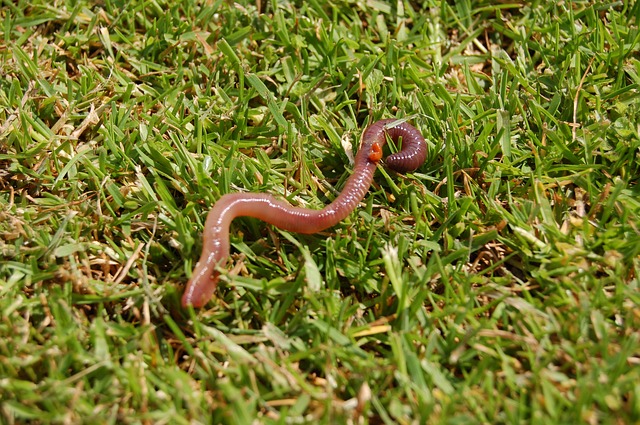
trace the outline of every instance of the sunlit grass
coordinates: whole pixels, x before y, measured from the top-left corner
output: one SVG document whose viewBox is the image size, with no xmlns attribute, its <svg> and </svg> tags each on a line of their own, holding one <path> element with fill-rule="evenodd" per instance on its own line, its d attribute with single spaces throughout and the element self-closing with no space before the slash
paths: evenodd
<svg viewBox="0 0 640 425">
<path fill-rule="evenodd" d="M 640 270 L 640 135 L 638 3 L 538 2 L 523 4 L 471 2 L 247 2 L 16 2 L 0 6 L 0 311 L 0 393 L 2 418 L 5 423 L 272 423 L 630 423 L 640 420 L 640 363 L 638 274 Z M 420 170 L 403 177 L 382 168 L 361 207 L 341 224 L 317 235 L 294 235 L 245 217 L 232 223 L 232 262 L 214 298 L 203 310 L 181 309 L 180 294 L 199 255 L 205 213 L 222 194 L 240 191 L 270 192 L 297 204 L 319 209 L 334 198 L 351 172 L 349 142 L 355 148 L 364 127 L 378 118 L 409 117 L 428 139 L 430 155 Z"/>
</svg>

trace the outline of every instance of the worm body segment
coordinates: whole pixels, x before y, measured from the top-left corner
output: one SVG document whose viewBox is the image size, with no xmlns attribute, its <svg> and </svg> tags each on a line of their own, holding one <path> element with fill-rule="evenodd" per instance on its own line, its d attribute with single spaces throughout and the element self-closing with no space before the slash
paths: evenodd
<svg viewBox="0 0 640 425">
<path fill-rule="evenodd" d="M 355 160 L 353 173 L 348 179 L 342 191 L 335 200 L 320 210 L 315 210 L 293 206 L 268 194 L 256 193 L 234 193 L 223 195 L 214 205 L 207 217 L 204 228 L 202 253 L 184 292 L 182 299 L 182 306 L 192 305 L 200 308 L 208 302 L 216 288 L 219 275 L 217 268 L 225 266 L 230 252 L 229 231 L 230 223 L 234 218 L 243 216 L 254 217 L 285 230 L 293 232 L 311 234 L 333 226 L 348 216 L 364 197 L 370 187 L 377 164 L 382 159 L 382 149 L 386 143 L 387 135 L 396 142 L 402 138 L 402 150 L 385 158 L 386 166 L 398 172 L 409 172 L 418 168 L 426 159 L 427 149 L 425 140 L 418 130 L 406 122 L 399 122 L 394 119 L 384 119 L 374 123 L 365 130 Z"/>
</svg>

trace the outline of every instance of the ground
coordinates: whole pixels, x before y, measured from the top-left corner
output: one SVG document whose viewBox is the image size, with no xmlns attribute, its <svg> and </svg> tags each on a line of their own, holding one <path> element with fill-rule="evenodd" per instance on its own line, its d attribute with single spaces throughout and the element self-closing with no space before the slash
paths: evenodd
<svg viewBox="0 0 640 425">
<path fill-rule="evenodd" d="M 640 187 L 640 59 L 639 3 L 633 2 L 463 2 L 350 0 L 312 1 L 29 1 L 18 0 L 0 5 L 0 394 L 2 423 L 573 423 L 634 423 L 640 420 Z M 379 118 L 409 119 L 428 139 L 428 160 L 415 172 L 401 176 L 380 166 L 363 204 L 341 224 L 313 236 L 286 232 L 250 218 L 236 219 L 231 226 L 232 258 L 213 300 L 200 310 L 181 308 L 180 295 L 198 257 L 206 212 L 222 194 L 241 191 L 268 192 L 297 205 L 318 209 L 333 200 L 353 168 L 350 162 L 364 128 Z"/>
</svg>

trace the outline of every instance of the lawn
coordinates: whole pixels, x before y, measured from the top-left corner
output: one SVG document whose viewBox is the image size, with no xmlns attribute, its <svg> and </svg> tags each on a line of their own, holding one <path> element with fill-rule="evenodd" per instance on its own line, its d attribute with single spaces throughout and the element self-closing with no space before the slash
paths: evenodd
<svg viewBox="0 0 640 425">
<path fill-rule="evenodd" d="M 0 11 L 0 423 L 183 424 L 191 423 L 470 424 L 639 423 L 640 409 L 640 2 L 553 1 L 542 2 L 327 0 L 299 1 L 3 0 Z M 271 193 L 299 206 L 320 209 L 336 197 L 354 165 L 350 162 L 364 128 L 378 119 L 394 117 L 412 122 L 428 140 L 428 160 L 416 171 L 403 176 L 380 166 L 362 204 L 342 223 L 315 235 L 292 234 L 251 218 L 238 218 L 231 225 L 232 258 L 213 298 L 203 309 L 182 309 L 179 298 L 200 254 L 204 220 L 209 209 L 223 194 L 242 191 Z"/>
</svg>

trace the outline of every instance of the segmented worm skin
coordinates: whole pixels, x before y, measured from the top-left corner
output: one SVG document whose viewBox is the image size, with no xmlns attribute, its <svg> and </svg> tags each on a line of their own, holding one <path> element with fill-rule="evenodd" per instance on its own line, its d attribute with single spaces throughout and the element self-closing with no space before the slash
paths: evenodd
<svg viewBox="0 0 640 425">
<path fill-rule="evenodd" d="M 427 149 L 425 140 L 418 130 L 409 124 L 392 119 L 385 119 L 376 122 L 367 128 L 363 135 L 360 147 L 356 155 L 353 173 L 348 179 L 342 191 L 333 202 L 320 210 L 295 207 L 268 194 L 256 193 L 233 193 L 222 196 L 215 204 L 209 213 L 204 228 L 202 253 L 184 292 L 182 299 L 182 306 L 202 307 L 208 302 L 216 288 L 219 275 L 217 268 L 225 266 L 230 252 L 229 231 L 230 223 L 235 217 L 246 216 L 257 218 L 285 230 L 293 232 L 311 234 L 333 226 L 348 216 L 364 197 L 370 187 L 377 164 L 382 157 L 382 149 L 386 143 L 386 135 L 396 142 L 402 137 L 402 150 L 385 158 L 386 166 L 400 172 L 408 172 L 417 169 L 426 159 Z"/>
</svg>

